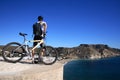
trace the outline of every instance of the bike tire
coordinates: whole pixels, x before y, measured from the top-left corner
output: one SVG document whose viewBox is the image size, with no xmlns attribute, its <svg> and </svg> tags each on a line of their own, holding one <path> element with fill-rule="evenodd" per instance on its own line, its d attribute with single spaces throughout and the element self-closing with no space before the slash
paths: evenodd
<svg viewBox="0 0 120 80">
<path fill-rule="evenodd" d="M 2 56 L 5 61 L 15 63 L 20 61 L 23 57 L 23 52 L 24 50 L 20 43 L 16 42 L 12 42 L 10 43 L 9 43 L 3 47 L 2 52 Z"/>
<path fill-rule="evenodd" d="M 56 49 L 55 49 L 51 47 L 47 46 L 48 47 L 41 48 L 40 53 L 42 52 L 42 49 L 45 49 L 45 51 L 42 57 L 42 62 L 46 65 L 51 65 L 55 63 L 58 57 L 58 53 L 57 53 Z"/>
</svg>

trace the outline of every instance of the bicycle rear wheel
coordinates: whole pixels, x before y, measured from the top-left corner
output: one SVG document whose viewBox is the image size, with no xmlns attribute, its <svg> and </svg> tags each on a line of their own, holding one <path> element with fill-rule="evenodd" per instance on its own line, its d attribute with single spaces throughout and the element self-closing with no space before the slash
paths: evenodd
<svg viewBox="0 0 120 80">
<path fill-rule="evenodd" d="M 40 53 L 44 52 L 43 53 L 42 58 L 42 62 L 46 65 L 50 65 L 56 62 L 58 55 L 56 49 L 55 49 L 51 47 L 47 46 L 47 47 L 41 49 Z M 44 50 L 43 51 L 43 49 L 44 49 Z"/>
<path fill-rule="evenodd" d="M 23 47 L 20 46 L 22 45 L 16 42 L 12 42 L 10 43 L 9 43 L 5 46 L 4 47 L 2 51 L 2 57 L 3 57 L 5 61 L 12 62 L 12 63 L 19 62 L 23 57 L 23 53 L 22 55 L 23 51 Z"/>
</svg>

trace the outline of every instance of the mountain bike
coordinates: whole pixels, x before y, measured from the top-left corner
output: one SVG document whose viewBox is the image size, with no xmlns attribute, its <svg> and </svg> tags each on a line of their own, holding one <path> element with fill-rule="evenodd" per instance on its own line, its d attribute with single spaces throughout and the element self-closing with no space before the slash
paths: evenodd
<svg viewBox="0 0 120 80">
<path fill-rule="evenodd" d="M 11 42 L 4 46 L 2 50 L 2 57 L 3 57 L 5 61 L 14 63 L 18 62 L 22 59 L 24 58 L 22 57 L 28 56 L 32 58 L 32 50 L 38 49 L 38 53 L 34 54 L 36 55 L 37 54 L 38 61 L 41 60 L 40 57 L 41 59 L 41 54 L 40 56 L 41 52 L 42 54 L 43 48 L 45 49 L 43 53 L 42 58 L 42 62 L 47 65 L 50 65 L 56 62 L 58 55 L 56 49 L 53 49 L 55 48 L 49 46 L 45 46 L 44 36 L 41 40 L 27 40 L 26 37 L 27 34 L 23 33 L 19 33 L 20 36 L 23 36 L 24 39 L 23 44 L 16 42 Z M 29 47 L 28 43 L 31 42 L 29 43 L 33 42 L 31 43 L 36 42 L 37 42 L 37 45 L 33 47 Z M 42 44 L 44 44 L 44 47 L 37 48 Z"/>
</svg>

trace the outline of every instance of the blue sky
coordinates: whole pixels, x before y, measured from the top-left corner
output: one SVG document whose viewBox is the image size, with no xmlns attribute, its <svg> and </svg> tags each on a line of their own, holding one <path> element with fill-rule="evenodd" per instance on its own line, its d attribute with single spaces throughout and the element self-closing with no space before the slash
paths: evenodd
<svg viewBox="0 0 120 80">
<path fill-rule="evenodd" d="M 39 15 L 41 15 L 44 17 L 44 21 L 46 21 L 48 25 L 48 27 L 47 31 L 48 31 L 46 40 L 47 44 L 56 47 L 73 47 L 78 46 L 81 44 L 106 44 L 114 48 L 120 48 L 120 21 L 120 0 L 0 0 L 0 45 L 3 45 L 8 43 L 9 42 L 13 41 L 22 42 L 23 38 L 17 34 L 20 32 L 23 32 L 28 34 L 27 38 L 32 40 L 32 24 L 36 22 Z"/>
</svg>

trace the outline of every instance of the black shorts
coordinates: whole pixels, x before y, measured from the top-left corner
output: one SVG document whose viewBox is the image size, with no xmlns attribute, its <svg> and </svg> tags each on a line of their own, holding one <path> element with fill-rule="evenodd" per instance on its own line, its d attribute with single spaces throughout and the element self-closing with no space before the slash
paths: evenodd
<svg viewBox="0 0 120 80">
<path fill-rule="evenodd" d="M 34 36 L 34 40 L 41 40 L 43 38 L 40 36 Z M 34 46 L 36 46 L 38 42 L 34 42 L 33 45 Z M 42 43 L 40 46 L 43 47 Z"/>
</svg>

